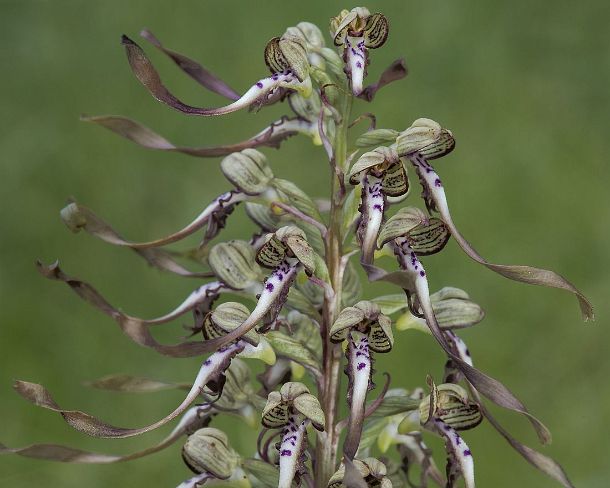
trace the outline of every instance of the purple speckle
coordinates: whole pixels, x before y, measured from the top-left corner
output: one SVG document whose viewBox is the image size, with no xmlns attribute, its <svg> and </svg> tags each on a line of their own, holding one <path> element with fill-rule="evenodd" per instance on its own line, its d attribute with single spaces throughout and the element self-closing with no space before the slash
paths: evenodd
<svg viewBox="0 0 610 488">
<path fill-rule="evenodd" d="M 359 371 L 365 368 L 366 364 L 364 363 L 358 363 L 357 368 L 358 372 Z"/>
<path fill-rule="evenodd" d="M 359 60 L 356 64 L 357 69 L 358 68 L 362 68 L 362 64 Z"/>
<path fill-rule="evenodd" d="M 256 85 L 258 88 L 262 89 L 263 87 L 263 83 L 261 82 L 257 82 Z"/>
<path fill-rule="evenodd" d="M 466 456 L 471 456 L 471 451 L 468 449 L 467 449 L 463 451 L 463 455 Z"/>
<path fill-rule="evenodd" d="M 282 281 L 284 276 L 282 276 L 284 275 L 280 273 L 277 275 L 277 279 L 280 281 Z"/>
<path fill-rule="evenodd" d="M 434 184 L 436 187 L 440 187 L 442 186 L 441 181 L 439 178 L 436 178 Z"/>
<path fill-rule="evenodd" d="M 470 357 L 470 353 L 468 349 L 466 349 L 465 352 L 466 356 Z"/>
<path fill-rule="evenodd" d="M 205 367 L 206 366 L 209 366 L 210 365 L 212 361 L 210 359 L 206 359 L 204 362 Z"/>
<path fill-rule="evenodd" d="M 382 211 L 382 209 L 381 205 L 377 204 L 375 204 L 374 206 L 373 204 L 373 209 L 380 211 Z"/>
<path fill-rule="evenodd" d="M 282 450 L 280 454 L 282 456 L 290 456 L 292 455 L 292 451 L 288 450 L 284 449 L 286 450 Z"/>
<path fill-rule="evenodd" d="M 421 270 L 423 271 L 419 271 L 421 272 L 419 273 L 421 277 L 424 277 L 425 275 L 425 271 Z"/>
<path fill-rule="evenodd" d="M 270 292 L 272 292 L 274 289 L 274 285 L 271 283 L 267 283 L 265 286 L 266 290 Z"/>
</svg>

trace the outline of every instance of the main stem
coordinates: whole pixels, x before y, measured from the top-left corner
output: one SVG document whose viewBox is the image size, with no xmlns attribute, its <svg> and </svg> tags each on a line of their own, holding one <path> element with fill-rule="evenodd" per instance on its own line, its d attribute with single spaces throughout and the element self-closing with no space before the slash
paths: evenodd
<svg viewBox="0 0 610 488">
<path fill-rule="evenodd" d="M 323 345 L 323 391 L 319 392 L 326 417 L 326 435 L 319 437 L 316 447 L 315 484 L 316 488 L 326 488 L 329 479 L 335 471 L 337 462 L 338 435 L 335 431 L 341 375 L 341 367 L 342 350 L 340 345 L 330 342 L 329 332 L 341 307 L 343 273 L 342 260 L 342 246 L 343 238 L 342 231 L 344 194 L 343 193 L 343 182 L 339 180 L 334 168 L 339 168 L 343 180 L 347 158 L 347 131 L 351 112 L 352 98 L 350 93 L 341 94 L 339 109 L 341 121 L 337 126 L 333 143 L 334 159 L 331 165 L 331 205 L 326 243 L 326 261 L 334 293 L 332 297 L 325 297 L 323 309 L 323 323 L 321 329 Z"/>
</svg>

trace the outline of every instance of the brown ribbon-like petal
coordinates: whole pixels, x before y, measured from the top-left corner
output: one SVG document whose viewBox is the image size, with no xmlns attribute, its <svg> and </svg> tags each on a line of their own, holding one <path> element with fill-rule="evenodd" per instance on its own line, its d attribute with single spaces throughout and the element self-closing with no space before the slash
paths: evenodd
<svg viewBox="0 0 610 488">
<path fill-rule="evenodd" d="M 378 90 L 391 83 L 402 79 L 406 77 L 409 72 L 404 59 L 401 58 L 396 60 L 384 70 L 377 82 L 367 86 L 358 97 L 370 102 L 373 100 Z"/>
<path fill-rule="evenodd" d="M 46 278 L 64 282 L 84 300 L 116 321 L 125 334 L 133 341 L 139 345 L 153 349 L 161 354 L 172 357 L 192 357 L 215 351 L 227 343 L 224 336 L 212 340 L 184 342 L 173 345 L 164 345 L 156 341 L 150 332 L 150 322 L 126 315 L 114 307 L 98 292 L 89 284 L 79 279 L 68 276 L 59 268 L 59 264 L 55 263 L 46 267 L 39 262 L 37 264 L 39 272 Z M 202 300 L 207 298 L 204 292 Z"/>
<path fill-rule="evenodd" d="M 434 316 L 425 279 L 414 279 L 408 272 L 402 271 L 389 273 L 382 269 L 375 266 L 362 263 L 370 281 L 386 281 L 397 285 L 410 293 L 416 293 L 424 313 L 425 318 L 432 334 L 448 356 L 479 392 L 496 404 L 503 407 L 520 413 L 526 416 L 536 431 L 541 442 L 545 444 L 550 442 L 551 435 L 546 426 L 528 411 L 524 404 L 507 388 L 497 380 L 487 375 L 470 365 L 454 354 Z"/>
<path fill-rule="evenodd" d="M 206 384 L 212 381 L 219 383 L 220 378 L 229 365 L 234 356 L 243 350 L 244 346 L 243 341 L 229 346 L 225 349 L 214 353 L 203 363 L 190 391 L 180 405 L 169 414 L 158 421 L 141 428 L 124 428 L 113 426 L 87 413 L 76 410 L 67 410 L 60 407 L 55 401 L 48 390 L 43 385 L 22 381 L 15 381 L 14 388 L 19 394 L 34 405 L 60 413 L 66 422 L 75 429 L 93 437 L 110 438 L 124 438 L 136 436 L 156 429 L 166 424 L 184 412 L 190 405 L 202 392 Z"/>
<path fill-rule="evenodd" d="M 140 46 L 128 37 L 123 34 L 121 41 L 126 51 L 128 61 L 136 77 L 157 100 L 175 109 L 187 114 L 196 115 L 210 115 L 212 109 L 195 107 L 184 103 L 174 96 L 164 85 L 158 73 Z"/>
<path fill-rule="evenodd" d="M 197 412 L 205 407 L 195 407 L 188 411 L 175 429 L 165 438 L 157 444 L 143 450 L 121 456 L 90 452 L 65 446 L 53 444 L 35 444 L 21 448 L 9 448 L 0 443 L 0 454 L 14 454 L 25 457 L 58 462 L 90 464 L 108 464 L 128 461 L 144 457 L 162 450 L 172 445 L 186 433 L 195 429 L 195 423 L 204 426 L 208 417 L 200 418 Z"/>
<path fill-rule="evenodd" d="M 538 469 L 567 488 L 574 488 L 574 486 L 561 466 L 551 458 L 521 443 L 510 435 L 491 414 L 482 403 L 479 396 L 475 390 L 471 388 L 471 392 L 473 396 L 479 404 L 482 413 L 492 425 L 519 454 L 531 464 Z"/>
<path fill-rule="evenodd" d="M 453 236 L 463 250 L 470 258 L 491 270 L 509 279 L 525 283 L 566 290 L 574 294 L 578 300 L 584 320 L 594 319 L 593 307 L 584 295 L 571 283 L 563 277 L 555 272 L 534 267 L 517 265 L 503 265 L 490 263 L 483 258 L 478 253 L 460 233 L 452 220 L 444 190 L 440 179 L 430 164 L 417 152 L 408 157 L 419 175 L 428 196 L 432 199 L 437 210 Z"/>
<path fill-rule="evenodd" d="M 232 190 L 219 196 L 209 205 L 190 223 L 180 230 L 162 238 L 146 242 L 135 242 L 126 240 L 108 224 L 89 209 L 76 203 L 72 202 L 62 210 L 61 215 L 64 222 L 72 231 L 77 232 L 83 229 L 88 233 L 110 244 L 120 246 L 129 247 L 136 250 L 150 262 L 151 260 L 164 269 L 180 274 L 187 275 L 192 274 L 171 260 L 167 254 L 158 253 L 145 253 L 139 251 L 164 246 L 179 241 L 207 225 L 211 226 L 213 231 L 220 230 L 219 224 L 223 224 L 226 216 L 232 212 L 235 205 L 246 199 L 246 195 L 236 190 Z M 193 276 L 208 276 L 207 274 L 201 275 L 196 274 Z"/>
<path fill-rule="evenodd" d="M 192 78 L 207 89 L 220 95 L 230 100 L 234 101 L 240 98 L 239 94 L 231 88 L 224 82 L 202 66 L 197 62 L 183 55 L 164 47 L 151 31 L 145 29 L 140 32 L 140 36 L 144 38 L 174 61 L 176 65 Z"/>
<path fill-rule="evenodd" d="M 214 157 L 223 156 L 249 148 L 254 148 L 264 146 L 278 148 L 284 140 L 299 133 L 295 130 L 285 130 L 283 126 L 285 122 L 297 120 L 285 117 L 273 123 L 268 127 L 251 138 L 241 142 L 233 144 L 205 147 L 194 147 L 176 146 L 159 134 L 131 119 L 119 116 L 81 116 L 82 121 L 98 124 L 139 145 L 149 149 L 181 153 L 196 157 Z"/>
</svg>

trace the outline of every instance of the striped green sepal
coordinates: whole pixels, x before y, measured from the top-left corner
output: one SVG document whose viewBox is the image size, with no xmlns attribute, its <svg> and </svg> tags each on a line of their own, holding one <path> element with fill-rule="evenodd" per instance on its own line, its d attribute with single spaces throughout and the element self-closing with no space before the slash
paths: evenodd
<svg viewBox="0 0 610 488">
<path fill-rule="evenodd" d="M 388 167 L 383 176 L 382 181 L 382 190 L 386 196 L 393 197 L 402 196 L 407 194 L 409 189 L 409 182 L 406 169 L 400 160 Z"/>
<path fill-rule="evenodd" d="M 432 217 L 429 221 L 427 225 L 423 223 L 409 231 L 407 238 L 410 246 L 417 255 L 424 256 L 437 253 L 443 249 L 451 236 L 449 230 L 442 220 Z"/>
</svg>

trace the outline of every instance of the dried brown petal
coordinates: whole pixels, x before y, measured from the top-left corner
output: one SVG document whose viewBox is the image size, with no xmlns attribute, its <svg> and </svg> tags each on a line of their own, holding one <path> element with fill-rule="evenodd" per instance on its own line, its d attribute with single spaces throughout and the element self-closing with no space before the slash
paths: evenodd
<svg viewBox="0 0 610 488">
<path fill-rule="evenodd" d="M 205 68 L 195 61 L 183 55 L 164 47 L 151 31 L 144 29 L 139 34 L 162 52 L 171 58 L 183 71 L 200 84 L 209 90 L 231 100 L 237 100 L 241 96 L 231 88 L 223 81 L 214 75 Z"/>
<path fill-rule="evenodd" d="M 282 118 L 252 137 L 239 143 L 215 146 L 201 147 L 195 147 L 177 146 L 145 126 L 133 120 L 120 116 L 82 116 L 81 120 L 87 122 L 98 124 L 127 139 L 141 146 L 149 149 L 181 153 L 196 157 L 214 157 L 223 156 L 246 149 L 266 146 L 278 148 L 284 140 L 299 133 L 291 128 L 286 129 L 288 122 L 294 123 L 296 119 Z"/>
<path fill-rule="evenodd" d="M 181 404 L 169 414 L 157 422 L 141 428 L 123 428 L 113 426 L 86 413 L 75 410 L 67 410 L 60 407 L 55 401 L 48 390 L 41 385 L 17 380 L 14 385 L 15 390 L 24 398 L 35 405 L 60 413 L 66 422 L 76 430 L 95 437 L 112 438 L 123 438 L 136 436 L 153 430 L 164 425 L 183 413 L 196 398 L 200 395 L 203 388 L 208 382 L 217 380 L 229 366 L 231 359 L 243 349 L 243 345 L 236 344 L 213 354 L 203 363 L 191 389 Z"/>
<path fill-rule="evenodd" d="M 373 100 L 377 92 L 384 87 L 392 82 L 400 80 L 406 77 L 409 72 L 404 59 L 400 58 L 391 63 L 383 72 L 377 82 L 371 84 L 364 88 L 363 92 L 358 97 L 370 102 Z"/>
</svg>

